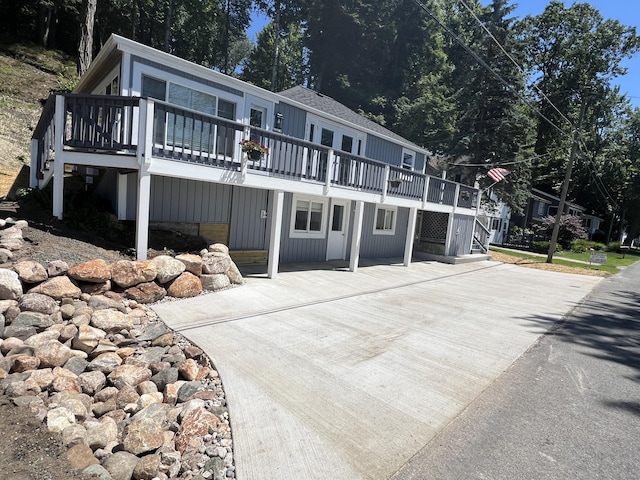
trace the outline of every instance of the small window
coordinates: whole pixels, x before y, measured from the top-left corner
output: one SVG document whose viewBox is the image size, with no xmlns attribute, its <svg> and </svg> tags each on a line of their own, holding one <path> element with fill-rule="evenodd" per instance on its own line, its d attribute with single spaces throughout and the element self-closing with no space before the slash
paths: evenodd
<svg viewBox="0 0 640 480">
<path fill-rule="evenodd" d="M 161 80 L 146 76 L 143 75 L 142 80 L 142 91 L 141 93 L 143 97 L 148 97 L 164 101 L 166 100 L 166 82 Z"/>
<path fill-rule="evenodd" d="M 545 213 L 545 204 L 542 202 L 538 202 L 538 206 L 537 211 L 538 216 L 543 216 Z"/>
<path fill-rule="evenodd" d="M 333 144 L 334 132 L 330 130 L 323 128 L 321 130 L 321 135 L 320 144 L 325 146 L 332 147 L 333 147 Z"/>
<path fill-rule="evenodd" d="M 327 203 L 326 199 L 317 199 L 309 197 L 303 197 L 295 196 L 293 200 L 292 218 L 290 236 L 292 238 L 324 238 L 326 221 Z"/>
<path fill-rule="evenodd" d="M 396 217 L 397 210 L 396 207 L 376 206 L 375 219 L 373 234 L 376 235 L 395 235 Z"/>
<path fill-rule="evenodd" d="M 556 215 L 558 211 L 558 207 L 556 206 L 549 206 L 548 209 L 548 215 L 552 216 L 556 216 Z"/>
<path fill-rule="evenodd" d="M 342 141 L 341 150 L 345 152 L 351 153 L 353 149 L 353 137 L 347 136 L 348 135 L 343 135 L 342 137 Z"/>
<path fill-rule="evenodd" d="M 251 127 L 264 128 L 264 119 L 265 113 L 264 109 L 257 107 L 252 107 L 250 110 L 250 117 L 249 121 Z"/>
<path fill-rule="evenodd" d="M 409 170 L 414 170 L 415 164 L 415 152 L 413 152 L 403 149 L 402 166 L 402 168 Z"/>
<path fill-rule="evenodd" d="M 235 113 L 236 105 L 235 103 L 220 99 L 218 103 L 218 116 L 230 120 L 235 120 Z"/>
</svg>

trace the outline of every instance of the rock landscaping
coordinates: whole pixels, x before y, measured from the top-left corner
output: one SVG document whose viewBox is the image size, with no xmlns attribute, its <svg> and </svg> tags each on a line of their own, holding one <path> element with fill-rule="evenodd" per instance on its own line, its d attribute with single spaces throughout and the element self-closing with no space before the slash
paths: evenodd
<svg viewBox="0 0 640 480">
<path fill-rule="evenodd" d="M 64 261 L 52 261 L 45 265 L 32 261 L 19 261 L 0 271 L 0 392 L 17 406 L 29 408 L 65 445 L 72 468 L 91 478 L 122 480 L 182 479 L 189 480 L 235 478 L 230 425 L 223 388 L 217 372 L 201 349 L 191 344 L 164 324 L 148 305 L 170 297 L 183 298 L 243 283 L 242 277 L 224 245 L 216 244 L 199 254 L 163 255 L 144 261 L 122 260 L 109 264 L 100 258 L 69 267 Z M 27 222 L 0 220 L 0 248 L 0 263 L 11 261 L 12 253 L 21 247 L 21 230 Z"/>
</svg>

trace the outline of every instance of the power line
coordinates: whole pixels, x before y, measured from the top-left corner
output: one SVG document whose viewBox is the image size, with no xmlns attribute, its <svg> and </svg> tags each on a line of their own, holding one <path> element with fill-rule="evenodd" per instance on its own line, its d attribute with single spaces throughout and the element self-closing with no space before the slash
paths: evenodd
<svg viewBox="0 0 640 480">
<path fill-rule="evenodd" d="M 473 17 L 476 21 L 489 36 L 504 54 L 523 75 L 527 75 L 525 71 L 511 55 L 506 50 L 501 43 L 500 43 L 486 26 L 463 0 L 459 0 L 459 3 L 461 3 Z M 571 127 L 573 129 L 573 124 L 555 105 L 540 88 L 533 84 L 533 87 L 542 97 Z"/>
<path fill-rule="evenodd" d="M 569 135 L 546 116 L 523 95 L 519 92 L 507 81 L 481 58 L 481 57 L 462 40 L 447 26 L 441 22 L 433 12 L 429 9 L 419 0 L 413 0 L 416 5 L 424 11 L 444 30 L 469 54 L 484 68 L 509 90 L 532 109 L 538 116 L 546 121 L 551 126 L 565 136 Z"/>
</svg>

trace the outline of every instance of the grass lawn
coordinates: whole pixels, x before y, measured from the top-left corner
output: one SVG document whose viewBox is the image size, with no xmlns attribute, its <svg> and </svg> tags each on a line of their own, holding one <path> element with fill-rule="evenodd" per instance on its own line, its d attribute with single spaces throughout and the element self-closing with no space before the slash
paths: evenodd
<svg viewBox="0 0 640 480">
<path fill-rule="evenodd" d="M 606 265 L 613 266 L 628 266 L 640 260 L 640 252 L 633 250 L 626 253 L 623 259 L 623 255 L 617 252 L 602 252 L 607 254 L 607 261 Z M 581 253 L 577 253 L 569 251 L 564 251 L 556 254 L 553 258 L 559 257 L 571 260 L 578 260 L 586 262 L 589 262 L 590 256 L 590 252 Z"/>
<path fill-rule="evenodd" d="M 618 266 L 629 266 L 636 261 L 640 260 L 640 253 L 636 251 L 625 254 L 625 259 L 618 252 L 607 252 L 607 263 L 604 265 L 581 263 L 582 262 L 589 262 L 589 253 L 580 254 L 571 252 L 564 252 L 555 254 L 553 258 L 553 264 L 590 270 L 595 270 L 602 271 L 614 274 L 618 272 Z M 525 251 L 516 251 L 503 249 L 491 246 L 490 250 L 502 253 L 511 256 L 528 260 L 533 262 L 546 263 L 546 257 L 531 254 Z"/>
</svg>

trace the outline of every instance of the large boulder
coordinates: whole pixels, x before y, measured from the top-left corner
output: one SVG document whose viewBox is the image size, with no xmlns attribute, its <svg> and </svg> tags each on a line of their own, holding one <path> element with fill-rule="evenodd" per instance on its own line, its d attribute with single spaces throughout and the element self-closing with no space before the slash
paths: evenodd
<svg viewBox="0 0 640 480">
<path fill-rule="evenodd" d="M 163 284 L 167 283 L 176 278 L 185 271 L 186 267 L 184 263 L 174 258 L 167 255 L 160 255 L 152 259 L 156 266 L 157 272 L 156 280 L 160 283 Z"/>
<path fill-rule="evenodd" d="M 25 311 L 38 312 L 49 315 L 54 313 L 57 309 L 57 302 L 51 297 L 42 294 L 29 292 L 23 295 L 19 302 L 19 307 L 21 311 Z"/>
<path fill-rule="evenodd" d="M 188 272 L 184 272 L 169 285 L 167 289 L 167 294 L 173 297 L 180 298 L 184 298 L 193 297 L 199 295 L 203 290 L 202 284 L 199 278 Z"/>
<path fill-rule="evenodd" d="M 47 270 L 40 264 L 34 261 L 22 261 L 14 264 L 13 267 L 22 281 L 30 284 L 42 282 L 48 278 Z"/>
<path fill-rule="evenodd" d="M 0 269 L 0 300 L 18 300 L 23 294 L 22 284 L 17 273 L 8 269 Z"/>
<path fill-rule="evenodd" d="M 51 297 L 56 300 L 60 300 L 63 298 L 79 298 L 82 292 L 67 276 L 59 276 L 50 279 L 40 284 L 29 290 L 30 293 L 38 293 L 50 296 Z"/>
<path fill-rule="evenodd" d="M 101 259 L 97 259 L 82 263 L 68 270 L 67 275 L 79 281 L 95 283 L 101 283 L 111 279 L 111 273 L 109 267 L 105 261 Z"/>
<path fill-rule="evenodd" d="M 160 301 L 166 296 L 167 292 L 165 289 L 154 282 L 145 282 L 129 288 L 125 290 L 125 296 L 130 299 L 132 299 L 139 303 L 144 304 L 154 303 Z"/>
<path fill-rule="evenodd" d="M 117 310 L 105 309 L 107 310 L 95 310 L 91 316 L 90 324 L 94 327 L 109 333 L 116 332 L 123 330 L 129 330 L 133 328 L 133 322 L 132 318 Z"/>
<path fill-rule="evenodd" d="M 152 260 L 136 261 L 121 260 L 111 264 L 110 268 L 112 281 L 117 285 L 123 288 L 127 288 L 141 283 L 150 282 L 155 279 L 157 274 L 156 265 Z"/>
</svg>

